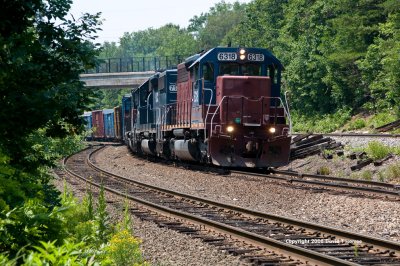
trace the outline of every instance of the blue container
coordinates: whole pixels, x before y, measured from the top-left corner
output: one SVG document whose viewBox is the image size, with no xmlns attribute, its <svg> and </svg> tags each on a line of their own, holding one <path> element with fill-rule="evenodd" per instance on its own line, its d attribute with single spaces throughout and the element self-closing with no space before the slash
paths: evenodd
<svg viewBox="0 0 400 266">
<path fill-rule="evenodd" d="M 115 137 L 114 122 L 114 110 L 112 109 L 105 109 L 103 110 L 104 122 L 104 126 L 105 138 L 112 139 Z"/>
</svg>

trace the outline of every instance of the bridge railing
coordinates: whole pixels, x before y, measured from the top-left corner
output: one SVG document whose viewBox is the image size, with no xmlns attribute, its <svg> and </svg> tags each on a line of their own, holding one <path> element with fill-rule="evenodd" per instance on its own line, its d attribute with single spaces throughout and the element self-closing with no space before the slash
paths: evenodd
<svg viewBox="0 0 400 266">
<path fill-rule="evenodd" d="M 117 58 L 99 59 L 98 65 L 94 68 L 90 69 L 86 71 L 87 74 L 96 73 L 104 73 L 127 72 L 135 72 L 154 71 L 162 69 L 170 69 L 175 67 L 184 60 L 187 56 L 166 56 L 162 57 L 137 57 L 121 58 Z"/>
</svg>

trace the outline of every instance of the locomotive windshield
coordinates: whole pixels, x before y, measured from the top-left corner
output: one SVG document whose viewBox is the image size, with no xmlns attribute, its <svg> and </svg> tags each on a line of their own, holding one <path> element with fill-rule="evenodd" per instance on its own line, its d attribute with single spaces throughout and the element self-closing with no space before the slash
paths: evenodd
<svg viewBox="0 0 400 266">
<path fill-rule="evenodd" d="M 221 63 L 219 66 L 219 75 L 223 76 L 224 75 L 228 75 L 247 76 L 261 76 L 262 72 L 261 71 L 261 64 L 250 63 L 242 64 L 237 63 L 233 62 L 229 62 L 225 63 Z"/>
</svg>

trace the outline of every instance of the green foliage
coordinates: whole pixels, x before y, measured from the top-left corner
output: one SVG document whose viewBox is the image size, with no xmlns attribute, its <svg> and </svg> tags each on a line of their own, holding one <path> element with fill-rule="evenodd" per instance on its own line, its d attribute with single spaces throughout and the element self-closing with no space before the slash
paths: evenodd
<svg viewBox="0 0 400 266">
<path fill-rule="evenodd" d="M 366 123 L 364 119 L 363 119 L 360 118 L 350 122 L 348 126 L 349 131 L 350 130 L 354 130 L 361 129 L 365 127 L 366 127 Z"/>
<path fill-rule="evenodd" d="M 113 108 L 117 106 L 121 105 L 122 98 L 125 94 L 130 93 L 130 89 L 114 89 L 110 90 L 98 90 L 96 93 L 95 102 L 87 107 L 91 110 L 106 109 Z"/>
<path fill-rule="evenodd" d="M 65 18 L 71 6 L 72 1 L 67 0 L 53 1 L 29 0 L 9 1 L 2 5 L 2 16 L 0 20 L 0 71 L 0 105 L 2 109 L 0 116 L 0 148 L 11 157 L 11 164 L 26 165 L 25 159 L 30 152 L 26 137 L 39 128 L 48 128 L 47 135 L 61 137 L 69 134 L 63 124 L 69 124 L 75 130 L 79 130 L 81 123 L 79 116 L 90 101 L 91 90 L 85 89 L 78 76 L 88 67 L 95 66 L 97 53 L 94 46 L 91 42 L 99 24 L 99 14 L 93 15 L 85 14 L 77 20 L 72 20 Z"/>
<path fill-rule="evenodd" d="M 96 212 L 97 210 L 97 216 L 96 214 L 95 219 L 97 226 L 97 236 L 98 240 L 102 243 L 106 242 L 109 238 L 109 237 L 112 232 L 111 228 L 110 230 L 110 225 L 109 216 L 106 209 L 106 203 L 104 189 L 103 184 L 100 189 Z"/>
<path fill-rule="evenodd" d="M 350 118 L 350 111 L 346 110 L 341 110 L 334 114 L 316 115 L 310 117 L 300 115 L 295 111 L 291 114 L 293 122 L 293 128 L 295 132 L 312 132 L 325 133 L 332 132 L 338 129 L 344 125 Z"/>
<path fill-rule="evenodd" d="M 187 30 L 183 29 L 176 25 L 168 24 L 157 29 L 150 28 L 146 30 L 124 34 L 120 39 L 120 48 L 124 57 L 145 56 L 183 56 L 193 54 L 197 49 L 195 41 L 192 35 Z"/>
<path fill-rule="evenodd" d="M 378 141 L 373 141 L 369 142 L 367 147 L 366 150 L 367 153 L 369 158 L 371 158 L 375 160 L 377 160 L 385 158 L 391 151 L 390 147 L 387 146 Z"/>
<path fill-rule="evenodd" d="M 376 128 L 383 125 L 387 124 L 396 120 L 396 116 L 391 112 L 381 112 L 373 116 L 372 117 L 368 122 L 368 126 L 371 128 Z"/>
<path fill-rule="evenodd" d="M 33 247 L 37 250 L 31 252 L 24 261 L 23 265 L 29 266 L 40 265 L 60 265 L 58 266 L 67 265 L 93 265 L 92 257 L 87 256 L 81 249 L 86 245 L 82 242 L 78 243 L 73 243 L 65 240 L 63 245 L 56 245 L 56 241 L 50 242 L 46 242 L 40 241 L 40 245 Z"/>
</svg>

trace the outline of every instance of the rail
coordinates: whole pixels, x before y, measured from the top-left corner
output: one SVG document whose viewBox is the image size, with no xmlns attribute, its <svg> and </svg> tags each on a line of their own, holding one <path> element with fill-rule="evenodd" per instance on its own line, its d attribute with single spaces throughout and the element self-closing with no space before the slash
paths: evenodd
<svg viewBox="0 0 400 266">
<path fill-rule="evenodd" d="M 107 182 L 106 190 L 137 202 L 156 212 L 161 213 L 200 225 L 205 228 L 212 228 L 248 242 L 297 258 L 302 258 L 312 264 L 324 265 L 334 265 L 381 264 L 398 264 L 400 260 L 398 252 L 400 248 L 399 243 L 387 240 L 311 223 L 255 211 L 239 207 L 212 201 L 178 192 L 164 189 L 113 174 L 102 169 L 90 162 L 90 157 L 93 151 L 88 151 L 80 155 L 79 160 L 70 160 L 74 163 L 81 164 L 87 163 L 101 173 L 92 173 L 84 169 L 86 178 L 65 168 L 69 173 L 86 181 L 96 186 L 100 186 L 104 178 L 108 176 L 119 179 Z M 300 239 L 307 240 L 314 239 L 328 242 L 318 242 L 304 245 L 295 241 Z M 120 189 L 127 186 L 131 186 L 130 195 Z M 82 156 L 87 155 L 86 160 Z M 78 170 L 74 165 L 74 171 Z"/>
<path fill-rule="evenodd" d="M 85 74 L 100 73 L 105 73 L 128 72 L 133 72 L 156 71 L 162 69 L 170 69 L 174 68 L 188 56 L 180 55 L 173 55 L 171 56 L 160 56 L 156 57 L 154 56 L 132 57 L 110 58 L 98 59 L 96 67 L 86 70 Z"/>
</svg>

